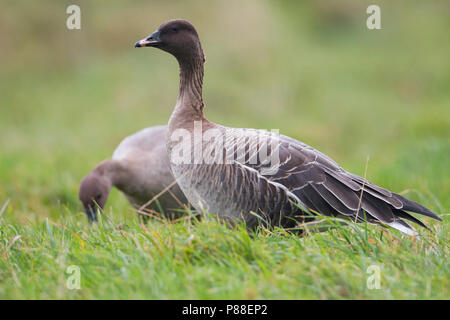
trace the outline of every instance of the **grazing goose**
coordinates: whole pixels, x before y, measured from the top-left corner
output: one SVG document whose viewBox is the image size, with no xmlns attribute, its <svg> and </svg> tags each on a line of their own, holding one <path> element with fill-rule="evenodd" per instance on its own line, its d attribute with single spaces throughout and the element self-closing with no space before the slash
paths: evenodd
<svg viewBox="0 0 450 320">
<path fill-rule="evenodd" d="M 295 227 L 311 218 L 311 213 L 318 213 L 328 216 L 346 217 L 358 222 L 365 221 L 391 227 L 410 235 L 416 234 L 413 228 L 405 219 L 426 227 L 422 222 L 406 211 L 410 211 L 441 220 L 437 215 L 421 205 L 346 171 L 324 154 L 301 142 L 286 136 L 278 135 L 262 130 L 230 128 L 211 122 L 204 117 L 203 108 L 202 88 L 205 59 L 197 32 L 192 24 L 184 20 L 170 20 L 159 27 L 153 34 L 136 43 L 134 47 L 155 47 L 172 54 L 178 61 L 180 69 L 180 81 L 178 98 L 169 122 L 167 137 L 167 149 L 173 174 L 190 203 L 198 210 L 204 210 L 230 222 L 243 219 L 250 229 L 260 224 L 272 226 Z"/>
<path fill-rule="evenodd" d="M 81 181 L 79 192 L 79 198 L 83 204 L 86 213 L 90 221 L 97 221 L 96 204 L 103 210 L 112 186 L 116 187 L 123 192 L 130 203 L 138 209 L 173 183 L 174 178 L 170 171 L 165 141 L 167 126 L 157 126 L 144 129 L 124 139 L 115 150 L 111 159 L 104 160 Z M 176 183 L 170 188 L 170 192 L 164 192 L 157 199 L 165 214 L 172 218 L 179 215 L 174 209 L 182 208 L 181 204 L 188 202 Z M 159 211 L 158 203 L 153 202 L 146 208 Z"/>
</svg>

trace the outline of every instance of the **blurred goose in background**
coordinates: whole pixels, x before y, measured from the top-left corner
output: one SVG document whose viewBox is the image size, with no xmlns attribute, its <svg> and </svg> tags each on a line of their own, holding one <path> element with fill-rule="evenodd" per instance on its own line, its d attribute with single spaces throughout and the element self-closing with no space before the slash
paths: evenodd
<svg viewBox="0 0 450 320">
<path fill-rule="evenodd" d="M 391 227 L 410 235 L 415 234 L 415 230 L 405 219 L 426 227 L 423 223 L 405 211 L 410 211 L 441 220 L 436 214 L 419 204 L 371 183 L 363 178 L 346 171 L 326 155 L 299 141 L 283 135 L 276 136 L 264 130 L 230 128 L 211 122 L 204 117 L 203 110 L 202 86 L 205 59 L 197 32 L 192 24 L 184 20 L 170 20 L 159 27 L 153 34 L 136 43 L 134 47 L 155 47 L 170 53 L 177 59 L 180 69 L 180 82 L 178 98 L 169 122 L 167 138 L 167 149 L 173 174 L 189 202 L 198 210 L 204 210 L 228 221 L 244 220 L 248 228 L 255 228 L 258 224 L 294 228 L 311 219 L 311 212 L 334 217 L 345 217 L 358 222 L 365 221 Z M 198 161 L 197 155 L 198 149 L 203 158 L 214 153 L 215 162 Z M 180 150 L 180 142 L 184 134 L 191 146 Z M 179 150 L 189 151 L 188 161 L 180 161 Z M 264 148 L 268 154 L 262 160 L 259 156 Z M 273 155 L 279 157 L 275 167 L 271 160 Z M 196 130 L 202 134 L 203 138 L 195 139 Z"/>
<path fill-rule="evenodd" d="M 167 126 L 156 126 L 147 128 L 125 138 L 115 150 L 111 159 L 104 160 L 81 181 L 79 192 L 79 198 L 83 204 L 86 213 L 90 221 L 97 221 L 97 206 L 103 209 L 112 187 L 118 188 L 126 197 L 131 204 L 137 209 L 162 192 L 174 182 L 174 178 L 170 171 L 165 140 Z M 163 193 L 152 203 L 146 208 L 160 212 L 160 205 L 167 217 L 174 218 L 180 215 L 178 209 L 183 209 L 182 205 L 188 202 L 176 183 L 169 190 Z"/>
</svg>

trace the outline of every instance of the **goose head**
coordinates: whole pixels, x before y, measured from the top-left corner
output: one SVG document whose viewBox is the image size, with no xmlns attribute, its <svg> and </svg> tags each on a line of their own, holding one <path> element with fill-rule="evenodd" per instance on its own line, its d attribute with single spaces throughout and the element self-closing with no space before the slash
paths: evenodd
<svg viewBox="0 0 450 320">
<path fill-rule="evenodd" d="M 94 171 L 89 174 L 81 181 L 79 191 L 79 198 L 83 205 L 85 211 L 90 222 L 97 222 L 97 206 L 101 209 L 103 209 L 106 202 L 110 193 L 111 185 L 110 181 L 104 176 L 95 171 Z"/>
<path fill-rule="evenodd" d="M 171 54 L 176 57 L 179 62 L 200 56 L 204 62 L 204 58 L 198 34 L 193 25 L 188 21 L 181 19 L 176 19 L 174 20 L 170 20 L 162 24 L 157 30 L 147 37 L 135 43 L 135 47 L 153 47 L 158 48 Z"/>
</svg>

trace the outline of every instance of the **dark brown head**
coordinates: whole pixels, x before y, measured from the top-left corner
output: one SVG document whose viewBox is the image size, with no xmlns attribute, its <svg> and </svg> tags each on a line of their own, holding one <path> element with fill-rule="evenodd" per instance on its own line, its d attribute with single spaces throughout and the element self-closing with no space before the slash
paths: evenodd
<svg viewBox="0 0 450 320">
<path fill-rule="evenodd" d="M 149 36 L 135 43 L 135 47 L 155 47 L 170 53 L 176 57 L 179 61 L 188 60 L 200 57 L 204 63 L 204 57 L 198 34 L 193 25 L 187 21 L 182 19 L 176 19 L 174 20 L 170 20 L 164 23 L 153 33 Z"/>
<path fill-rule="evenodd" d="M 97 222 L 97 208 L 103 209 L 109 195 L 111 187 L 111 183 L 109 179 L 103 174 L 95 170 L 90 173 L 81 181 L 79 191 L 79 198 L 83 205 L 85 211 L 88 217 L 89 221 L 93 222 Z"/>
</svg>

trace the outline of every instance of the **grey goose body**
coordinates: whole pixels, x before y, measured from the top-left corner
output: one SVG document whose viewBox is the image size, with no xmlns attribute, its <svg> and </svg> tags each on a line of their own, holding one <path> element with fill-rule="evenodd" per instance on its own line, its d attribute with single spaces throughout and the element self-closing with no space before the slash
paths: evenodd
<svg viewBox="0 0 450 320">
<path fill-rule="evenodd" d="M 406 211 L 414 212 L 440 220 L 437 215 L 423 206 L 346 171 L 330 158 L 311 147 L 295 139 L 281 135 L 277 137 L 275 146 L 271 143 L 275 138 L 268 132 L 261 130 L 225 127 L 207 120 L 203 113 L 204 104 L 202 94 L 204 56 L 196 29 L 186 20 L 170 20 L 162 25 L 150 36 L 136 43 L 135 47 L 156 47 L 173 55 L 178 61 L 180 68 L 180 83 L 178 99 L 169 121 L 169 129 L 167 135 L 167 149 L 173 174 L 190 203 L 198 210 L 205 210 L 226 220 L 244 220 L 249 228 L 254 228 L 260 223 L 276 226 L 291 227 L 309 220 L 308 215 L 303 208 L 312 213 L 349 218 L 354 220 L 390 226 L 408 234 L 414 234 L 414 229 L 405 219 L 425 227 L 425 225 Z M 254 157 L 262 149 L 267 149 L 268 158 L 276 152 L 280 159 L 275 174 L 269 169 L 271 163 Z M 189 134 L 189 148 L 182 150 L 190 152 L 187 158 L 191 161 L 179 161 L 180 141 L 183 132 Z M 220 160 L 213 163 L 196 161 L 196 150 L 212 154 Z M 208 136 L 215 130 L 215 139 L 194 139 L 196 130 Z"/>
<path fill-rule="evenodd" d="M 160 194 L 157 199 L 146 208 L 160 212 L 160 205 L 169 218 L 179 216 L 179 210 L 184 208 L 181 204 L 187 204 L 187 200 L 176 183 L 166 192 L 162 192 L 175 181 L 170 169 L 165 140 L 167 126 L 156 126 L 144 129 L 125 138 L 114 151 L 111 159 L 104 160 L 85 177 L 80 184 L 79 197 L 90 220 L 96 221 L 96 209 L 97 205 L 103 210 L 111 188 L 115 187 L 123 193 L 132 206 L 138 209 L 154 197 Z"/>
</svg>

